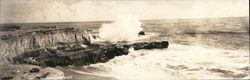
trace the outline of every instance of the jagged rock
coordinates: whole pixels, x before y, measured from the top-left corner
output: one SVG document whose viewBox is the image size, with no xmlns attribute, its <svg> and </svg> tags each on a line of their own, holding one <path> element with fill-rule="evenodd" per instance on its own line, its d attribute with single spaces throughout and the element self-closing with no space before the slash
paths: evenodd
<svg viewBox="0 0 250 80">
<path fill-rule="evenodd" d="M 6 35 L 2 35 L 1 38 L 2 40 L 8 42 L 8 41 L 12 42 L 16 40 L 26 39 L 31 40 L 31 41 L 29 42 L 38 42 L 36 41 L 34 39 L 34 38 L 37 39 L 42 38 L 46 40 L 48 44 L 49 43 L 66 42 L 79 42 L 87 40 L 89 41 L 89 37 L 90 37 L 86 31 L 87 30 L 83 30 L 72 28 L 66 28 L 64 29 L 58 29 L 42 30 L 26 32 L 23 32 L 14 34 Z M 59 39 L 62 39 L 62 40 L 59 41 Z M 68 38 L 66 39 L 63 38 Z M 32 40 L 34 40 L 35 41 L 32 41 Z"/>
<path fill-rule="evenodd" d="M 158 48 L 156 49 L 168 48 L 169 43 L 167 42 L 169 41 L 164 41 L 160 42 L 153 42 L 149 43 L 145 42 L 141 43 L 135 43 L 131 45 L 129 45 L 135 49 L 135 50 L 144 49 L 153 49 Z"/>
<path fill-rule="evenodd" d="M 79 66 L 97 63 L 100 62 L 106 62 L 116 56 L 127 55 L 129 52 L 128 48 L 132 47 L 136 50 L 143 49 L 159 49 L 166 48 L 168 47 L 168 43 L 167 41 L 164 41 L 160 42 L 148 42 L 129 44 L 108 44 L 104 45 L 100 44 L 93 44 L 89 45 L 86 47 L 79 46 L 79 43 L 62 44 L 55 46 L 58 48 L 52 47 L 48 47 L 40 49 L 29 51 L 24 52 L 22 55 L 19 55 L 13 58 L 13 63 L 16 64 L 30 64 L 42 66 L 52 66 L 50 67 L 60 66 L 75 65 Z M 70 45 L 72 46 L 67 46 Z M 68 51 L 67 49 L 68 47 Z"/>
<path fill-rule="evenodd" d="M 14 34 L 2 35 L 1 37 L 1 41 L 2 41 L 9 45 L 5 47 L 10 47 L 14 49 L 19 52 L 23 50 L 31 50 L 41 48 L 48 46 L 50 46 L 59 43 L 82 43 L 86 45 L 90 45 L 91 43 L 89 32 L 88 32 L 85 30 L 78 29 L 74 28 L 67 28 L 63 29 L 58 29 L 42 30 L 23 32 L 18 32 Z"/>
<path fill-rule="evenodd" d="M 140 36 L 141 35 L 145 35 L 145 32 L 143 31 L 141 31 L 137 34 Z"/>
<path fill-rule="evenodd" d="M 33 68 L 28 72 L 32 73 L 36 73 L 40 71 L 40 69 L 38 68 Z"/>
</svg>

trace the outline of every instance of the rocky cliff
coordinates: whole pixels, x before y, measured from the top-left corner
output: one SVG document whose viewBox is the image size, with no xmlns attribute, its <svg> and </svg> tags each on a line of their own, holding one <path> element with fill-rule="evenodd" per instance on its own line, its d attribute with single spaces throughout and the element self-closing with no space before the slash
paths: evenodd
<svg viewBox="0 0 250 80">
<path fill-rule="evenodd" d="M 126 43 L 91 43 L 91 34 L 85 30 L 78 29 L 72 28 L 67 28 L 63 29 L 51 29 L 32 31 L 25 32 L 21 32 L 14 34 L 2 35 L 0 40 L 7 44 L 3 47 L 7 47 L 5 51 L 9 51 L 8 54 L 15 54 L 11 56 L 13 57 L 7 56 L 11 58 L 7 58 L 11 63 L 16 64 L 29 64 L 43 66 L 56 66 L 79 65 L 85 65 L 92 64 L 100 62 L 106 62 L 111 59 L 117 56 L 125 55 L 129 53 L 129 48 L 134 48 L 134 50 L 147 49 L 159 49 L 166 48 L 168 47 L 168 43 L 167 41 L 157 42 L 149 42 L 131 43 L 129 44 L 125 42 Z M 2 57 L 5 58 L 6 56 Z"/>
<path fill-rule="evenodd" d="M 82 30 L 73 28 L 66 28 L 64 29 L 55 29 L 45 30 L 41 30 L 26 32 L 21 32 L 13 34 L 6 35 L 2 35 L 1 38 L 2 41 L 8 44 L 9 45 L 5 47 L 14 48 L 14 50 L 20 52 L 24 51 L 29 50 L 40 48 L 47 46 L 49 46 L 58 43 L 68 43 L 77 42 L 86 44 L 90 44 L 90 37 L 91 37 L 87 31 L 86 30 Z"/>
</svg>

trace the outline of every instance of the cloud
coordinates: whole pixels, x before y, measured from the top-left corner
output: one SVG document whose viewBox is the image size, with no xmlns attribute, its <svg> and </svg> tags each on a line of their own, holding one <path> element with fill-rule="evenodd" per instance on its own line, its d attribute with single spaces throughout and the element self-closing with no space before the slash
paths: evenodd
<svg viewBox="0 0 250 80">
<path fill-rule="evenodd" d="M 141 19 L 158 19 L 181 18 L 201 18 L 222 17 L 245 16 L 248 16 L 249 12 L 249 7 L 248 0 L 184 0 L 177 0 L 155 1 L 140 1 L 142 0 L 134 1 L 105 1 L 97 0 L 93 1 L 77 0 L 1 0 L 1 14 L 0 19 L 1 23 L 30 22 L 52 22 L 75 21 L 85 21 L 108 20 L 114 20 L 116 16 L 123 14 L 132 14 L 139 17 Z"/>
</svg>

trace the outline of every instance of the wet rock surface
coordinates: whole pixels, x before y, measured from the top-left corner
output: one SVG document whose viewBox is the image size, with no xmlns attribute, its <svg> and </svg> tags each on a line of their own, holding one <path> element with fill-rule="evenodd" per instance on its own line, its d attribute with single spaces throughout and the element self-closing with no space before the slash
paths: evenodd
<svg viewBox="0 0 250 80">
<path fill-rule="evenodd" d="M 146 49 L 153 49 L 157 48 L 158 49 L 167 48 L 169 44 L 168 41 L 164 41 L 160 42 L 153 42 L 149 43 L 145 42 L 139 43 L 135 43 L 131 45 L 128 45 L 134 48 L 135 50 Z"/>
<path fill-rule="evenodd" d="M 32 73 L 36 73 L 40 71 L 40 69 L 38 68 L 33 68 L 28 72 Z"/>
<path fill-rule="evenodd" d="M 221 75 L 222 77 L 235 78 L 243 78 L 247 76 L 247 74 L 243 73 L 236 73 L 232 71 L 225 70 L 221 69 L 208 69 L 208 71 L 217 73 L 221 73 L 220 77 Z"/>
<path fill-rule="evenodd" d="M 145 32 L 144 31 L 140 31 L 138 34 L 139 36 L 144 35 L 145 35 Z"/>
<path fill-rule="evenodd" d="M 146 49 L 159 49 L 166 48 L 168 47 L 168 43 L 167 41 L 164 41 L 160 42 L 145 42 L 130 44 L 96 44 L 86 45 L 82 43 L 59 43 L 48 47 L 24 52 L 24 53 L 13 58 L 13 63 L 16 64 L 30 64 L 42 66 L 49 66 L 53 67 L 58 66 L 62 66 L 73 65 L 80 66 L 97 63 L 100 62 L 106 62 L 116 56 L 127 55 L 129 52 L 129 48 L 133 47 L 135 50 Z"/>
</svg>

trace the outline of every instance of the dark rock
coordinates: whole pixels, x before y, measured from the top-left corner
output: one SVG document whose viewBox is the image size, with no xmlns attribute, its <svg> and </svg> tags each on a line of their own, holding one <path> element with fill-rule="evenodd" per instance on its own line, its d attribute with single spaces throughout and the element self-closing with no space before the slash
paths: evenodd
<svg viewBox="0 0 250 80">
<path fill-rule="evenodd" d="M 34 28 L 41 29 L 53 29 L 57 27 L 55 26 L 38 26 Z"/>
<path fill-rule="evenodd" d="M 43 74 L 40 76 L 35 77 L 34 80 L 40 80 L 46 78 L 49 74 L 49 72 L 48 72 L 44 74 Z"/>
<path fill-rule="evenodd" d="M 209 71 L 221 73 L 226 74 L 233 74 L 235 72 L 225 70 L 219 69 L 209 69 Z"/>
<path fill-rule="evenodd" d="M 1 80 L 10 80 L 14 78 L 14 77 L 9 76 L 7 77 L 2 77 Z"/>
<path fill-rule="evenodd" d="M 140 36 L 141 35 L 145 35 L 145 32 L 143 31 L 141 31 L 137 34 Z"/>
<path fill-rule="evenodd" d="M 93 36 L 92 35 L 93 39 L 97 39 L 97 36 Z"/>
<path fill-rule="evenodd" d="M 222 77 L 235 78 L 243 78 L 247 76 L 247 74 L 242 74 L 240 73 L 238 74 L 232 71 L 225 70 L 221 69 L 208 69 L 208 71 L 219 73 L 223 74 L 221 75 Z"/>
<path fill-rule="evenodd" d="M 168 43 L 167 41 L 164 41 L 160 42 L 146 42 L 130 44 L 105 44 L 107 45 L 101 44 L 91 44 L 84 48 L 80 46 L 79 45 L 78 43 L 74 43 L 66 44 L 56 45 L 58 48 L 54 49 L 51 48 L 53 47 L 47 47 L 44 49 L 38 49 L 30 51 L 27 51 L 22 54 L 17 56 L 13 58 L 13 63 L 16 64 L 30 64 L 42 66 L 52 66 L 50 67 L 61 66 L 74 65 L 79 66 L 92 64 L 100 62 L 106 62 L 116 56 L 127 55 L 129 52 L 128 48 L 132 47 L 136 50 L 145 49 L 159 49 L 166 48 L 168 47 Z M 63 46 L 63 49 L 62 47 L 58 47 L 59 46 Z M 65 49 L 69 49 L 70 50 L 65 50 Z"/>
<path fill-rule="evenodd" d="M 1 27 L 0 26 L 0 31 L 11 31 L 20 30 L 22 28 L 20 26 L 14 25 L 5 25 Z"/>
<path fill-rule="evenodd" d="M 56 28 L 56 26 L 55 26 L 51 28 Z"/>
<path fill-rule="evenodd" d="M 40 69 L 38 68 L 33 68 L 28 72 L 32 73 L 36 73 L 40 71 Z"/>
<path fill-rule="evenodd" d="M 160 42 L 156 42 L 146 43 L 148 42 L 140 43 L 135 43 L 131 45 L 129 45 L 135 49 L 135 50 L 144 49 L 157 49 L 168 48 L 169 43 L 167 42 L 169 41 L 164 41 Z"/>
</svg>

